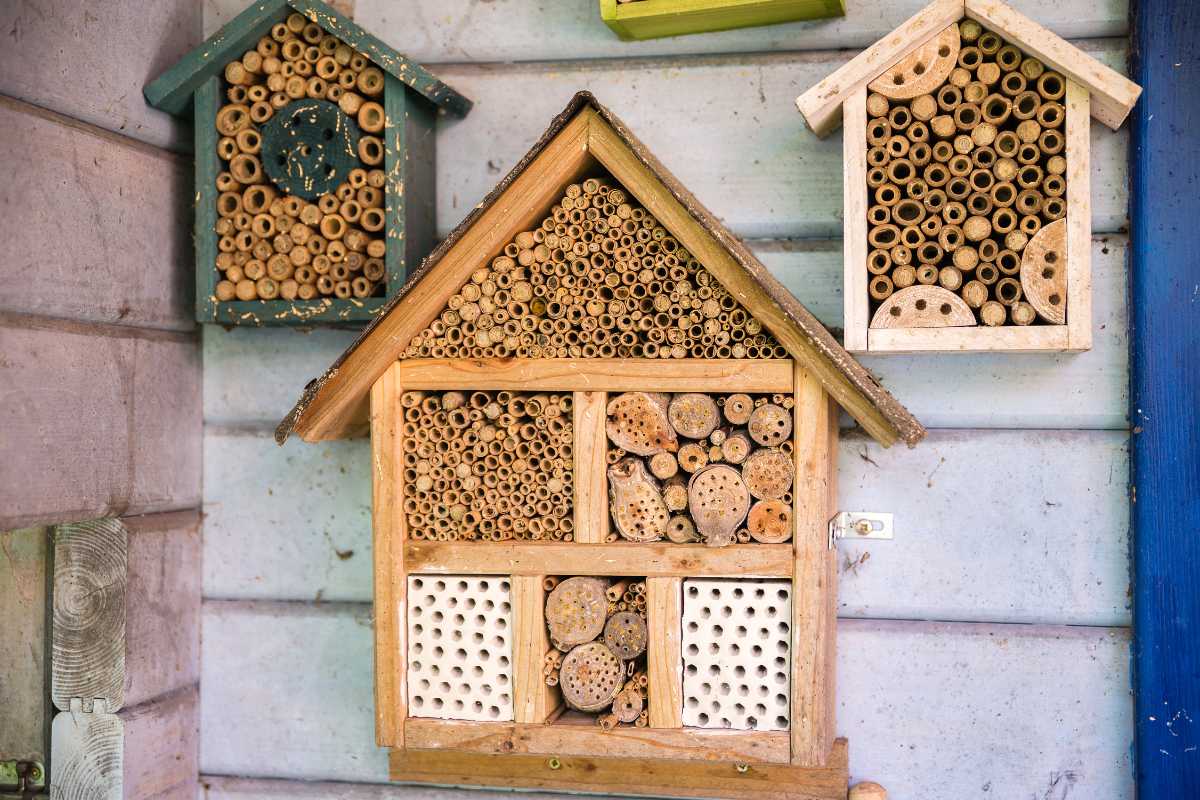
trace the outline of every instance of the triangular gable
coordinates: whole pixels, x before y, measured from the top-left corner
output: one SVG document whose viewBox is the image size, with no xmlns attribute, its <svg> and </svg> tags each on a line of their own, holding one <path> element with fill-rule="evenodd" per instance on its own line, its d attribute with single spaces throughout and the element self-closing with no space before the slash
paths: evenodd
<svg viewBox="0 0 1200 800">
<path fill-rule="evenodd" d="M 310 384 L 290 414 L 280 424 L 275 435 L 281 444 L 294 431 L 310 442 L 366 432 L 369 388 L 402 353 L 414 336 L 427 326 L 474 270 L 491 261 L 515 231 L 528 228 L 565 189 L 598 163 L 681 242 L 799 363 L 812 371 L 828 393 L 883 445 L 899 440 L 913 445 L 925 435 L 924 427 L 875 380 L 753 255 L 676 181 L 616 117 L 584 91 L 576 95 L 530 152 L 422 264 L 385 310 L 323 376 Z"/>
<path fill-rule="evenodd" d="M 842 104 L 854 91 L 870 82 L 914 50 L 940 34 L 946 27 L 966 18 L 972 18 L 1087 89 L 1091 96 L 1091 116 L 1114 130 L 1121 126 L 1141 93 L 1140 87 L 1094 58 L 999 0 L 936 0 L 796 99 L 796 104 L 811 129 L 822 138 L 840 126 Z"/>
<path fill-rule="evenodd" d="M 150 105 L 175 115 L 182 115 L 188 110 L 193 92 L 211 77 L 220 74 L 228 61 L 238 58 L 271 28 L 290 7 L 365 56 L 381 69 L 390 74 L 437 106 L 462 117 L 470 110 L 472 102 L 438 79 L 434 75 L 369 34 L 361 27 L 318 0 L 264 0 L 249 7 L 145 87 L 144 94 Z"/>
</svg>

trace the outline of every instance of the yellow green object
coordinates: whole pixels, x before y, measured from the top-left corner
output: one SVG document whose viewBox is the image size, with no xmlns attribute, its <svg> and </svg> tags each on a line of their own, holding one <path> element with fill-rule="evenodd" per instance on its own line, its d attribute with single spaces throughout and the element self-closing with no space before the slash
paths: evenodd
<svg viewBox="0 0 1200 800">
<path fill-rule="evenodd" d="M 623 40 L 639 40 L 773 24 L 790 21 L 820 19 L 845 15 L 845 0 L 637 0 L 621 3 L 616 0 L 599 0 L 602 20 Z"/>
</svg>

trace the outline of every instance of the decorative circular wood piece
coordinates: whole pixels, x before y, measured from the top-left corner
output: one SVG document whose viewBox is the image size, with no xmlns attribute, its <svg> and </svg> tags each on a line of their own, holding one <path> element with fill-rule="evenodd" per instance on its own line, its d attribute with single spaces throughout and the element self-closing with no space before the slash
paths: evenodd
<svg viewBox="0 0 1200 800">
<path fill-rule="evenodd" d="M 869 90 L 894 100 L 906 100 L 934 92 L 946 80 L 957 63 L 960 45 L 960 38 L 957 25 L 951 25 L 903 58 L 868 85 Z"/>
<path fill-rule="evenodd" d="M 848 796 L 848 800 L 887 800 L 888 795 L 886 789 L 878 783 L 870 781 L 863 781 L 850 788 Z"/>
<path fill-rule="evenodd" d="M 872 319 L 870 327 L 874 329 L 956 327 L 973 326 L 977 324 L 974 314 L 964 300 L 955 293 L 936 285 L 914 285 L 896 292 L 881 304 Z"/>
<path fill-rule="evenodd" d="M 679 435 L 693 439 L 704 439 L 712 433 L 719 423 L 719 413 L 715 400 L 707 394 L 699 393 L 674 394 L 669 404 L 668 415 L 670 424 Z"/>
<path fill-rule="evenodd" d="M 763 448 L 753 452 L 742 465 L 742 477 L 750 493 L 757 499 L 780 499 L 791 489 L 794 477 L 794 466 L 790 456 L 777 448 Z"/>
<path fill-rule="evenodd" d="M 621 691 L 613 701 L 612 710 L 618 721 L 624 723 L 634 723 L 644 708 L 644 701 L 640 693 L 636 691 Z"/>
<path fill-rule="evenodd" d="M 1029 241 L 1023 253 L 1020 271 L 1020 280 L 1024 298 L 1045 321 L 1054 324 L 1065 324 L 1066 318 L 1067 284 L 1067 263 L 1068 259 L 1066 219 L 1060 219 L 1045 226 Z"/>
<path fill-rule="evenodd" d="M 748 433 L 754 441 L 764 446 L 776 446 L 787 440 L 792 435 L 792 418 L 790 413 L 781 406 L 771 403 L 766 403 L 754 410 L 749 419 L 748 426 Z"/>
<path fill-rule="evenodd" d="M 754 408 L 752 400 L 748 394 L 739 393 L 730 395 L 726 398 L 723 409 L 724 415 L 729 422 L 735 425 L 742 425 L 747 422 Z"/>
<path fill-rule="evenodd" d="M 747 530 L 753 539 L 762 543 L 782 543 L 788 541 L 793 534 L 792 511 L 790 505 L 782 500 L 758 500 L 750 509 L 747 521 Z"/>
<path fill-rule="evenodd" d="M 328 193 L 347 180 L 351 170 L 362 167 L 358 155 L 359 132 L 357 124 L 333 103 L 324 100 L 304 99 L 294 101 L 281 108 L 262 128 L 262 162 L 266 173 L 280 189 L 290 194 L 310 200 Z"/>
<path fill-rule="evenodd" d="M 633 612 L 618 612 L 609 618 L 604 628 L 604 642 L 615 655 L 624 660 L 633 659 L 645 652 L 647 646 L 648 634 L 646 620 L 640 615 Z"/>
<path fill-rule="evenodd" d="M 589 712 L 599 711 L 612 703 L 620 689 L 624 678 L 624 664 L 604 643 L 592 641 L 575 647 L 564 657 L 559 674 L 559 684 L 564 700 L 568 706 L 578 711 Z"/>
<path fill-rule="evenodd" d="M 668 398 L 666 394 L 643 392 L 628 392 L 617 396 L 607 405 L 606 431 L 609 439 L 620 448 L 637 455 L 648 456 L 664 450 L 674 453 L 678 446 L 675 433 L 669 422 L 667 412 Z"/>
<path fill-rule="evenodd" d="M 735 532 L 745 519 L 750 505 L 748 486 L 736 469 L 719 463 L 699 471 L 693 475 L 688 486 L 688 507 L 697 530 L 710 546 L 723 546 L 732 542 Z"/>
<path fill-rule="evenodd" d="M 626 458 L 607 469 L 610 493 L 610 506 L 613 523 L 620 535 L 629 541 L 640 542 L 658 541 L 666 534 L 669 512 L 656 482 L 647 472 L 643 460 L 635 458 Z"/>
<path fill-rule="evenodd" d="M 550 594 L 546 603 L 545 615 L 552 644 L 560 650 L 568 650 L 572 647 L 594 640 L 603 632 L 607 610 L 606 585 L 599 579 L 591 577 L 573 577 L 559 583 Z"/>
</svg>

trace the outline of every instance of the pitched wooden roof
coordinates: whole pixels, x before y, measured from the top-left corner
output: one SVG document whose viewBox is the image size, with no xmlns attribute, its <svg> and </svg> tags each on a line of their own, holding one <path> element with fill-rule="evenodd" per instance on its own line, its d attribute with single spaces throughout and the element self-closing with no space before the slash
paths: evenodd
<svg viewBox="0 0 1200 800">
<path fill-rule="evenodd" d="M 192 93 L 210 77 L 220 74 L 229 61 L 238 58 L 279 22 L 286 9 L 291 8 L 366 56 L 377 66 L 423 96 L 434 105 L 463 117 L 470 109 L 473 103 L 417 64 L 412 62 L 319 0 L 262 0 L 249 7 L 144 88 L 145 98 L 152 106 L 180 116 L 188 110 Z"/>
<path fill-rule="evenodd" d="M 924 437 L 925 430 L 775 277 L 659 163 L 618 118 L 586 92 L 577 94 L 523 159 L 423 262 L 383 311 L 323 375 L 310 383 L 275 433 L 281 445 L 293 431 L 309 442 L 363 433 L 368 429 L 367 408 L 371 386 L 478 266 L 490 262 L 516 224 L 528 225 L 541 214 L 562 188 L 598 162 L 692 253 L 753 316 L 760 320 L 792 357 L 812 371 L 828 393 L 885 447 L 898 439 L 912 445 Z"/>
<path fill-rule="evenodd" d="M 1112 129 L 1120 128 L 1142 91 L 1139 86 L 999 0 L 936 0 L 796 99 L 796 104 L 811 129 L 822 138 L 840 126 L 842 102 L 856 89 L 872 81 L 908 54 L 963 18 L 970 18 L 1015 44 L 1088 90 L 1091 96 L 1091 115 Z"/>
</svg>

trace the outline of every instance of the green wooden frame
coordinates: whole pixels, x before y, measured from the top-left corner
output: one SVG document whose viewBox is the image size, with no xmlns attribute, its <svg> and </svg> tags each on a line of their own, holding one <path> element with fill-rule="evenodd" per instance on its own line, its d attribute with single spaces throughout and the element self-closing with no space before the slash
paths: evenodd
<svg viewBox="0 0 1200 800">
<path fill-rule="evenodd" d="M 616 0 L 599 0 L 602 20 L 623 40 L 639 40 L 773 24 L 790 21 L 820 19 L 845 15 L 845 0 L 641 0 L 637 2 L 620 3 Z"/>
</svg>

